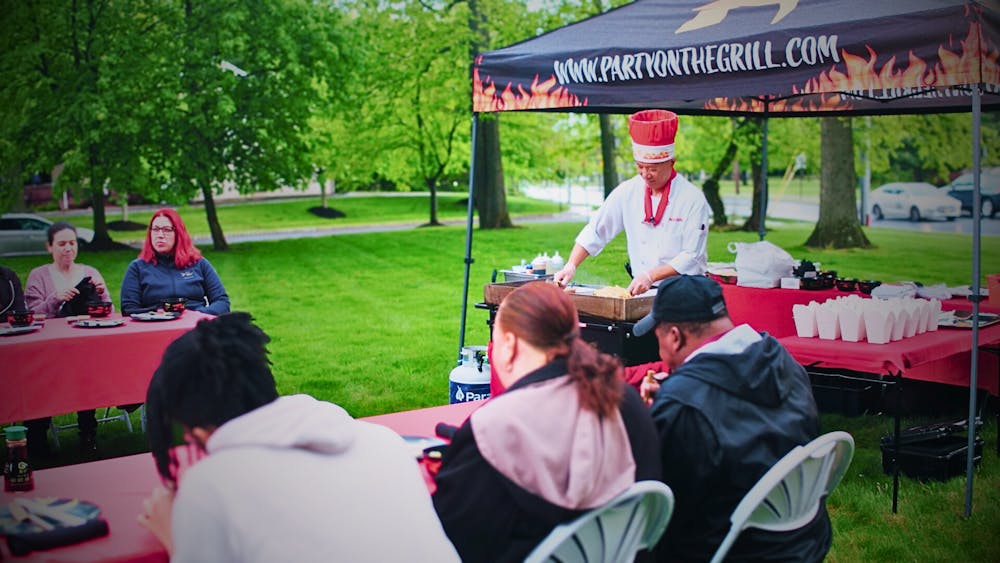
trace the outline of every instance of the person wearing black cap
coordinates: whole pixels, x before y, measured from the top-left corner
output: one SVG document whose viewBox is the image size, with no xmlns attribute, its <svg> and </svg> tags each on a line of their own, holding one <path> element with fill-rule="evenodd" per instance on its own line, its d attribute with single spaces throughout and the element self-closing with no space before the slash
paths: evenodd
<svg viewBox="0 0 1000 563">
<path fill-rule="evenodd" d="M 655 330 L 661 358 L 669 374 L 656 391 L 650 412 L 659 433 L 665 481 L 675 493 L 676 504 L 672 519 L 656 550 L 657 561 L 708 561 L 727 534 L 730 514 L 745 494 L 772 465 L 796 446 L 803 445 L 820 434 L 818 413 L 807 373 L 775 339 L 744 324 L 735 327 L 728 314 L 720 285 L 706 277 L 681 275 L 662 281 L 650 313 L 635 325 L 633 331 L 638 336 Z M 811 523 L 797 531 L 782 533 L 751 529 L 744 531 L 728 554 L 727 561 L 753 560 L 822 561 L 830 546 L 833 534 L 824 505 Z"/>
</svg>

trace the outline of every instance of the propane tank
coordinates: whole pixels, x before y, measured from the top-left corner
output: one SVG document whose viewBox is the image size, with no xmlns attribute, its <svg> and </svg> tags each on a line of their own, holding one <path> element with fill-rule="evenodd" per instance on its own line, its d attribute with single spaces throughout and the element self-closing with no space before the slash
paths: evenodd
<svg viewBox="0 0 1000 563">
<path fill-rule="evenodd" d="M 449 378 L 449 402 L 452 404 L 490 398 L 490 378 L 489 365 L 486 361 L 486 346 L 463 346 L 462 351 L 462 362 L 451 371 Z"/>
</svg>

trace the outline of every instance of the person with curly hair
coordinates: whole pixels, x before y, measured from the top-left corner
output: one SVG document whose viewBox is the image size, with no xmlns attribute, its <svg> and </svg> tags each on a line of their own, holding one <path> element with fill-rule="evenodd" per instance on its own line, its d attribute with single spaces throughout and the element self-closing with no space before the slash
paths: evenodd
<svg viewBox="0 0 1000 563">
<path fill-rule="evenodd" d="M 353 419 L 342 407 L 301 394 L 278 397 L 266 346 L 270 339 L 246 313 L 229 313 L 202 321 L 169 345 L 147 391 L 147 433 L 153 457 L 164 482 L 145 502 L 138 520 L 164 544 L 172 561 L 457 561 L 457 555 L 449 543 L 434 512 L 419 466 L 402 438 L 386 427 Z M 206 455 L 182 471 L 174 445 L 175 428 L 182 429 L 189 444 Z"/>
</svg>

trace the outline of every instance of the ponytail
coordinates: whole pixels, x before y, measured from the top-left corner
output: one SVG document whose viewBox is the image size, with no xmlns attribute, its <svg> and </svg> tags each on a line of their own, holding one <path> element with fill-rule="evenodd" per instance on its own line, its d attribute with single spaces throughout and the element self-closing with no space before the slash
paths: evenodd
<svg viewBox="0 0 1000 563">
<path fill-rule="evenodd" d="M 568 344 L 567 365 L 569 376 L 577 388 L 581 405 L 584 409 L 592 411 L 603 417 L 612 415 L 618 408 L 623 396 L 623 378 L 621 365 L 615 357 L 598 351 L 592 344 L 586 342 L 577 335 Z"/>
</svg>

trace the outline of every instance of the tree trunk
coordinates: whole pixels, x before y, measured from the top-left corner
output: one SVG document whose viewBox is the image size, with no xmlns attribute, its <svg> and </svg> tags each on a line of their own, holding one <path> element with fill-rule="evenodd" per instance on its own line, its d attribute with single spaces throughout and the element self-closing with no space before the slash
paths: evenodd
<svg viewBox="0 0 1000 563">
<path fill-rule="evenodd" d="M 821 119 L 821 182 L 819 220 L 805 244 L 809 247 L 828 248 L 868 248 L 872 246 L 864 233 L 858 220 L 855 192 L 856 179 L 854 168 L 854 159 L 851 118 L 826 117 Z"/>
<path fill-rule="evenodd" d="M 506 198 L 500 150 L 499 119 L 496 114 L 480 114 L 475 141 L 476 150 L 475 159 L 475 171 L 473 197 L 481 229 L 513 228 L 506 204 Z M 485 14 L 481 11 L 479 0 L 468 0 L 469 16 L 469 27 L 474 39 L 470 42 L 470 60 L 474 60 L 478 53 L 489 49 L 489 36 Z"/>
<path fill-rule="evenodd" d="M 321 192 L 321 208 L 326 209 L 328 204 L 327 203 L 327 197 L 325 177 L 325 170 L 322 168 L 318 168 L 316 172 L 317 181 L 319 185 Z"/>
<path fill-rule="evenodd" d="M 768 203 L 766 198 L 762 206 L 761 195 L 763 187 L 761 172 L 761 163 L 759 158 L 751 161 L 752 193 L 752 209 L 751 214 L 740 229 L 744 231 L 755 232 L 759 231 L 760 221 L 762 210 L 766 210 L 767 204 Z"/>
<path fill-rule="evenodd" d="M 230 249 L 224 235 L 218 217 L 213 195 L 210 186 L 202 185 L 202 191 L 207 221 L 210 229 L 213 243 L 213 248 L 217 251 L 224 251 Z"/>
<path fill-rule="evenodd" d="M 90 186 L 94 236 L 89 248 L 98 250 L 111 248 L 112 242 L 107 225 L 105 206 L 105 199 L 102 188 L 95 182 L 91 178 L 91 188 Z"/>
<path fill-rule="evenodd" d="M 477 130 L 477 152 L 475 156 L 474 201 L 479 218 L 481 229 L 513 228 L 506 204 L 504 181 L 500 153 L 499 116 L 480 114 Z"/>
<path fill-rule="evenodd" d="M 713 171 L 710 176 L 703 185 L 703 191 L 713 213 L 713 225 L 718 226 L 724 226 L 728 224 L 728 219 L 726 215 L 724 203 L 719 193 L 720 189 L 719 182 L 722 176 L 734 161 L 738 150 L 738 146 L 736 142 L 736 132 L 741 125 L 737 125 L 734 121 L 734 128 L 728 145 L 724 154 Z"/>
<path fill-rule="evenodd" d="M 428 178 L 425 180 L 430 194 L 430 218 L 428 224 L 425 226 L 442 226 L 438 218 L 438 203 L 436 186 L 437 182 L 437 179 Z"/>
<path fill-rule="evenodd" d="M 606 199 L 619 182 L 616 164 L 615 137 L 610 115 L 606 114 L 599 114 L 599 119 L 601 134 L 601 142 L 604 194 Z"/>
<path fill-rule="evenodd" d="M 112 242 L 107 225 L 105 206 L 105 199 L 103 191 L 104 182 L 99 181 L 97 163 L 97 148 L 94 144 L 89 146 L 89 182 L 90 186 L 94 236 L 89 247 L 93 249 L 111 249 Z"/>
<path fill-rule="evenodd" d="M 762 153 L 759 152 L 751 158 L 752 198 L 752 206 L 751 215 L 741 227 L 743 231 L 758 232 L 762 214 L 767 209 L 767 201 L 765 200 L 762 205 L 760 200 L 763 189 L 763 174 L 767 172 L 761 170 Z M 762 133 L 763 117 L 753 117 L 747 119 L 747 126 L 752 127 L 755 135 L 760 136 Z"/>
</svg>

